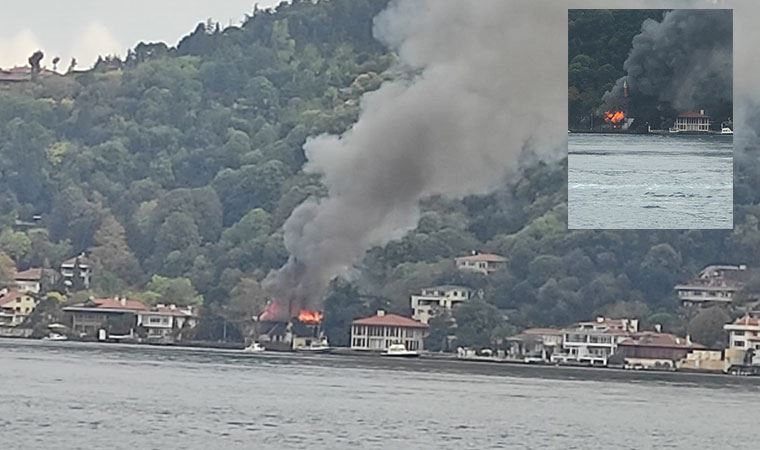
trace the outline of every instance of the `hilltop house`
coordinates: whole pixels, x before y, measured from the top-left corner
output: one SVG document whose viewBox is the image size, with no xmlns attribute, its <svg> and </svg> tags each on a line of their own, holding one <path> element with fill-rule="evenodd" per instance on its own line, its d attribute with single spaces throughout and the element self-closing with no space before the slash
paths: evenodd
<svg viewBox="0 0 760 450">
<path fill-rule="evenodd" d="M 42 280 L 44 272 L 42 268 L 31 268 L 24 271 L 18 272 L 14 275 L 14 284 L 18 291 L 26 293 L 38 294 L 42 288 Z"/>
<path fill-rule="evenodd" d="M 718 304 L 727 304 L 732 302 L 737 292 L 741 290 L 751 274 L 746 265 L 711 265 L 706 267 L 693 279 L 675 286 L 674 290 L 684 306 L 712 306 Z"/>
<path fill-rule="evenodd" d="M 438 311 L 444 310 L 451 311 L 455 306 L 472 298 L 474 293 L 471 289 L 463 286 L 451 285 L 442 285 L 422 289 L 420 294 L 415 294 L 410 297 L 410 305 L 413 312 L 412 318 L 424 324 L 428 324 L 430 319 L 435 316 Z"/>
<path fill-rule="evenodd" d="M 26 319 L 34 310 L 38 302 L 30 293 L 17 290 L 2 289 L 0 292 L 0 326 L 11 327 L 15 327 L 23 323 Z"/>
<path fill-rule="evenodd" d="M 677 116 L 674 127 L 671 131 L 678 132 L 709 132 L 711 121 L 709 116 L 705 114 L 705 110 L 700 110 L 698 111 L 683 112 Z"/>
<path fill-rule="evenodd" d="M 499 255 L 487 253 L 481 253 L 473 252 L 473 254 L 455 258 L 455 262 L 457 269 L 464 271 L 477 272 L 487 275 L 502 269 L 506 264 L 507 259 Z"/>
<path fill-rule="evenodd" d="M 351 327 L 351 349 L 375 351 L 385 351 L 393 344 L 404 344 L 407 350 L 414 351 L 421 351 L 424 347 L 423 341 L 428 325 L 409 318 L 394 314 L 387 314 L 380 309 L 376 315 L 360 319 L 354 320 Z"/>
<path fill-rule="evenodd" d="M 575 326 L 562 330 L 562 342 L 561 351 L 551 355 L 551 361 L 559 363 L 573 363 L 606 366 L 609 358 L 617 349 L 619 343 L 634 333 L 638 332 L 638 319 L 613 319 L 598 317 L 595 321 L 579 322 Z"/>
<path fill-rule="evenodd" d="M 66 288 L 75 290 L 84 289 L 88 289 L 90 284 L 92 274 L 91 270 L 91 266 L 88 259 L 84 253 L 80 255 L 69 259 L 63 262 L 60 267 L 60 273 L 63 279 L 63 283 Z"/>
</svg>

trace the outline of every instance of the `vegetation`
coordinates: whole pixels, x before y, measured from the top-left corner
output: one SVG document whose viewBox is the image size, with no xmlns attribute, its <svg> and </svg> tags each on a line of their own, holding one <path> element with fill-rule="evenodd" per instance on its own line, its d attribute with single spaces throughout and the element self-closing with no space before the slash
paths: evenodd
<svg viewBox="0 0 760 450">
<path fill-rule="evenodd" d="M 5 254 L 19 267 L 56 267 L 65 259 L 88 250 L 94 266 L 93 295 L 133 294 L 152 303 L 202 304 L 205 312 L 198 339 L 241 338 L 249 334 L 252 315 L 262 310 L 266 297 L 259 284 L 268 271 L 286 262 L 282 225 L 294 207 L 306 198 L 325 194 L 318 177 L 303 174 L 303 145 L 308 136 L 342 132 L 358 118 L 360 96 L 391 76 L 395 57 L 372 38 L 372 18 L 385 7 L 386 0 L 300 1 L 280 5 L 275 12 L 258 11 L 237 28 L 201 24 L 174 49 L 162 44 L 140 44 L 123 60 L 103 60 L 92 72 L 62 77 L 42 77 L 33 82 L 0 90 L 0 278 L 7 277 Z M 516 327 L 565 324 L 605 313 L 616 315 L 633 311 L 654 319 L 677 316 L 678 304 L 672 293 L 673 283 L 714 262 L 760 265 L 760 178 L 756 156 L 737 164 L 735 231 L 567 231 L 566 161 L 527 164 L 518 177 L 490 195 L 456 201 L 438 197 L 425 200 L 418 228 L 400 239 L 370 251 L 350 283 L 336 281 L 325 305 L 326 325 L 332 344 L 346 344 L 349 321 L 381 307 L 408 315 L 408 294 L 431 284 L 458 283 L 483 292 L 483 299 L 457 311 L 457 342 L 483 346 Z M 613 16 L 607 25 L 577 35 L 589 37 L 571 43 L 571 80 L 578 88 L 578 99 L 571 99 L 571 111 L 585 112 L 618 75 L 633 29 Z M 477 248 L 507 256 L 507 269 L 491 276 L 467 275 L 454 270 L 451 258 Z M 592 49 L 613 38 L 621 50 L 605 54 Z M 589 62 L 582 54 L 594 54 L 603 59 Z M 71 295 L 71 300 L 86 298 L 89 292 Z M 628 12 L 646 17 L 654 12 Z"/>
</svg>

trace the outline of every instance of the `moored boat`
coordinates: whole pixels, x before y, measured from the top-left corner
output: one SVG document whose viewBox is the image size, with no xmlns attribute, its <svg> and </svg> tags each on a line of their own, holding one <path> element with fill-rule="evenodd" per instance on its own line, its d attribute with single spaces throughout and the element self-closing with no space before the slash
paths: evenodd
<svg viewBox="0 0 760 450">
<path fill-rule="evenodd" d="M 419 357 L 419 352 L 405 349 L 407 348 L 402 344 L 391 344 L 385 353 L 383 353 L 383 356 L 394 357 Z"/>
<path fill-rule="evenodd" d="M 251 353 L 260 353 L 266 351 L 266 350 L 262 345 L 257 342 L 253 342 L 247 347 L 243 349 L 244 352 Z"/>
</svg>

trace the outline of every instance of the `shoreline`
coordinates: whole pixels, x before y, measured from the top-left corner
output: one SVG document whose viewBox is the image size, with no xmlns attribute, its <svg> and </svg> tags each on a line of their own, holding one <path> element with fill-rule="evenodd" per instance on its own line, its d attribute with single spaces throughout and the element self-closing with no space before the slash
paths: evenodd
<svg viewBox="0 0 760 450">
<path fill-rule="evenodd" d="M 119 355 L 135 352 L 166 354 L 187 354 L 202 357 L 223 356 L 232 362 L 247 361 L 274 361 L 281 360 L 302 362 L 306 365 L 326 365 L 350 368 L 381 369 L 429 372 L 439 372 L 531 378 L 567 379 L 581 381 L 648 381 L 682 383 L 693 383 L 700 386 L 721 385 L 760 385 L 760 376 L 738 376 L 720 372 L 637 370 L 614 367 L 563 365 L 544 363 L 527 363 L 518 361 L 481 358 L 459 358 L 454 355 L 426 354 L 416 358 L 389 358 L 377 353 L 369 353 L 342 348 L 330 353 L 322 354 L 270 351 L 259 353 L 245 352 L 241 349 L 179 345 L 132 344 L 76 341 L 46 341 L 38 339 L 2 337 L 0 341 L 0 349 L 20 343 L 22 347 L 43 349 L 66 350 L 77 352 L 92 350 L 107 350 Z"/>
</svg>

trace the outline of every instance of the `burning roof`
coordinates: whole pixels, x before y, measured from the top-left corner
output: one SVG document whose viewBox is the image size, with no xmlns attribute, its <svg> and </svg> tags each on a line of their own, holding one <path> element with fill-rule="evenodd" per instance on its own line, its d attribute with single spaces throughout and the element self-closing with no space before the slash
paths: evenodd
<svg viewBox="0 0 760 450">
<path fill-rule="evenodd" d="M 311 325 L 317 325 L 321 323 L 323 319 L 323 313 L 318 311 L 305 309 L 296 310 L 295 308 L 291 308 L 290 312 L 278 302 L 272 301 L 267 306 L 263 312 L 259 316 L 259 321 L 266 322 L 287 322 L 293 319 L 304 324 Z"/>
</svg>

